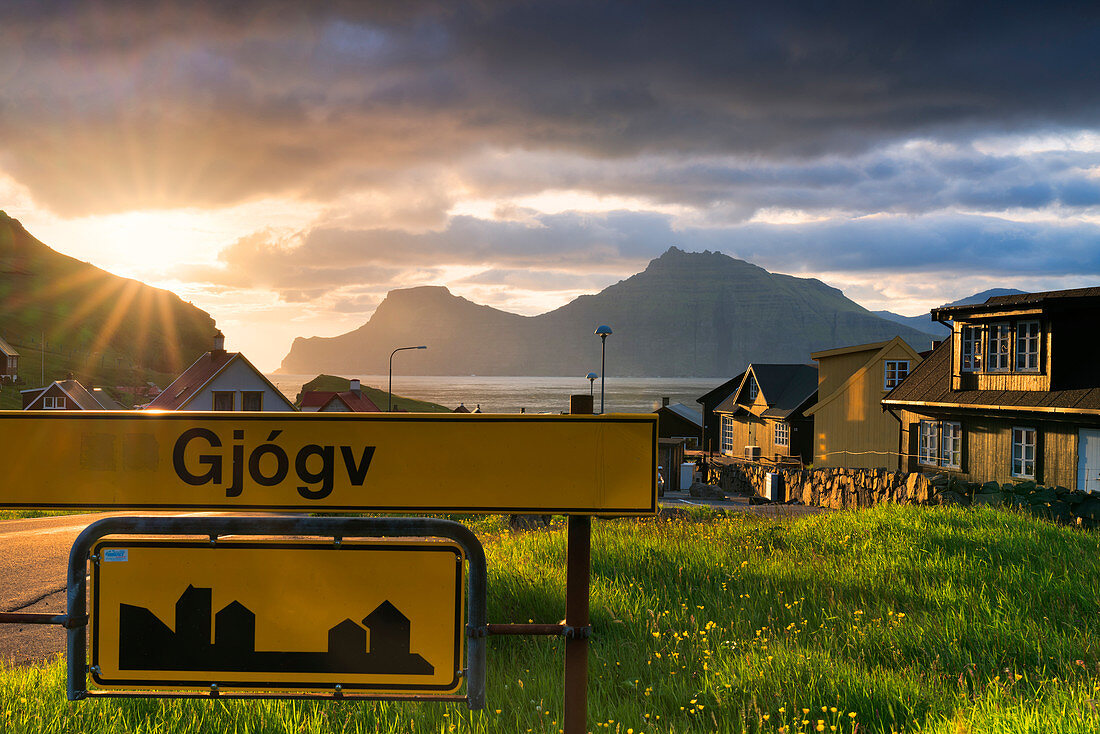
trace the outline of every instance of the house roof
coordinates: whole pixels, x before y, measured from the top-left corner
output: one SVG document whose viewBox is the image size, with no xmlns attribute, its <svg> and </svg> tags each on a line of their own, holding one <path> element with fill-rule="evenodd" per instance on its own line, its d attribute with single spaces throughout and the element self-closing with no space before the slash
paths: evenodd
<svg viewBox="0 0 1100 734">
<path fill-rule="evenodd" d="M 71 401 L 82 410 L 88 410 L 123 409 L 111 400 L 112 405 L 105 405 L 98 400 L 95 395 L 74 379 L 69 379 L 62 381 L 56 381 L 44 388 L 37 389 L 38 394 L 31 403 L 27 405 L 26 410 L 42 409 L 40 403 L 43 397 L 55 386 Z M 30 392 L 34 389 L 21 391 L 21 393 Z"/>
<path fill-rule="evenodd" d="M 951 345 L 948 340 L 935 349 L 930 356 L 917 366 L 902 383 L 882 400 L 885 407 L 918 407 L 1011 410 L 1058 413 L 1100 413 L 1100 388 L 1042 391 L 979 390 L 951 391 Z"/>
<path fill-rule="evenodd" d="M 667 410 L 688 421 L 701 428 L 703 423 L 701 412 L 690 407 L 683 403 L 678 403 L 665 406 L 658 410 Z"/>
<path fill-rule="evenodd" d="M 908 353 L 911 360 L 919 362 L 926 354 L 917 353 L 902 337 L 896 337 L 888 341 L 815 353 L 811 355 L 817 360 L 864 351 L 873 352 L 864 364 L 841 383 L 835 390 L 823 397 L 819 396 L 818 401 L 806 411 L 806 415 L 812 415 L 844 393 L 869 370 L 877 365 L 890 349 L 895 346 L 899 347 Z"/>
<path fill-rule="evenodd" d="M 470 410 L 463 405 L 465 404 L 461 404 L 453 410 L 452 413 L 470 413 Z"/>
<path fill-rule="evenodd" d="M 162 392 L 147 405 L 145 409 L 160 410 L 184 410 L 192 399 L 201 392 L 206 385 L 231 364 L 238 361 L 242 362 L 264 382 L 274 395 L 283 400 L 289 409 L 294 410 L 293 406 L 271 382 L 240 353 L 234 353 L 221 350 L 213 350 L 202 355 Z"/>
<path fill-rule="evenodd" d="M 750 372 L 756 380 L 758 388 L 768 407 L 761 415 L 765 417 L 785 418 L 796 412 L 816 396 L 818 380 L 817 366 L 801 364 L 751 364 L 746 372 L 745 380 Z M 736 412 L 739 388 L 715 408 L 715 412 L 729 413 Z"/>
<path fill-rule="evenodd" d="M 213 378 L 240 355 L 221 350 L 204 353 L 182 373 L 162 392 L 148 404 L 147 409 L 180 410 Z"/>
<path fill-rule="evenodd" d="M 0 338 L 0 353 L 6 356 L 10 357 L 15 356 L 19 356 L 19 353 L 9 344 L 2 338 Z"/>
<path fill-rule="evenodd" d="M 323 404 L 320 409 L 323 411 L 326 406 L 335 401 L 341 402 L 352 412 L 381 412 L 379 407 L 371 400 L 360 392 L 356 393 L 350 390 L 333 394 L 330 399 Z"/>
<path fill-rule="evenodd" d="M 1077 308 L 1083 305 L 1082 301 L 1090 301 L 1100 303 L 1100 286 L 1074 289 L 996 296 L 988 298 L 984 303 L 937 308 L 931 311 L 932 320 L 952 320 L 957 317 L 979 314 L 986 311 L 997 311 L 1015 308 L 1039 309 L 1049 307 L 1071 306 Z"/>
<path fill-rule="evenodd" d="M 91 388 L 91 393 L 104 409 L 111 410 L 125 410 L 126 408 L 113 399 L 103 388 Z"/>
<path fill-rule="evenodd" d="M 310 407 L 319 408 L 328 402 L 338 392 L 334 391 L 305 391 L 302 395 L 300 407 L 305 408 Z"/>
<path fill-rule="evenodd" d="M 746 373 L 743 372 L 728 380 L 695 400 L 701 404 L 715 400 L 723 400 L 741 384 Z"/>
</svg>

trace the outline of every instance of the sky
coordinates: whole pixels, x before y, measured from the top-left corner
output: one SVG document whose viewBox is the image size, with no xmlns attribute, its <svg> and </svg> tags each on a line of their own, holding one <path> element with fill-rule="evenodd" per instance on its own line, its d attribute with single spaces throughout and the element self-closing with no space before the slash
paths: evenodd
<svg viewBox="0 0 1100 734">
<path fill-rule="evenodd" d="M 361 326 L 390 289 L 430 284 L 516 314 L 539 314 L 628 277 L 670 247 L 723 252 L 777 272 L 822 279 L 864 306 L 911 315 L 994 286 L 1034 291 L 1096 285 L 1100 277 L 1100 4 L 1044 2 L 630 2 L 514 0 L 368 2 L 0 0 L 0 207 L 52 248 L 116 273 L 172 290 L 215 316 L 230 349 L 242 351 L 262 370 L 275 370 L 295 336 L 333 336 Z"/>
</svg>

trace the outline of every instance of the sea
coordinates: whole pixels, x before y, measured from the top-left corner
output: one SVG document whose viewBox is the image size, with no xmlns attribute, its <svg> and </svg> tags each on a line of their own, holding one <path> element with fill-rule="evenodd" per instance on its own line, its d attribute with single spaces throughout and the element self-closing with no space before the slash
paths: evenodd
<svg viewBox="0 0 1100 734">
<path fill-rule="evenodd" d="M 478 406 L 485 413 L 560 413 L 569 411 L 569 395 L 593 392 L 595 410 L 599 412 L 601 382 L 598 378 L 592 385 L 583 377 L 455 376 L 422 376 L 394 375 L 393 394 L 434 402 L 453 409 L 462 403 L 472 411 Z M 652 412 L 661 406 L 663 397 L 667 397 L 672 404 L 683 403 L 696 410 L 701 409 L 696 399 L 726 381 L 729 377 L 707 378 L 649 378 L 609 377 L 604 385 L 604 412 L 637 413 Z M 317 375 L 269 374 L 268 379 L 292 402 L 304 384 Z M 386 391 L 388 379 L 386 375 L 360 376 L 362 383 Z"/>
</svg>

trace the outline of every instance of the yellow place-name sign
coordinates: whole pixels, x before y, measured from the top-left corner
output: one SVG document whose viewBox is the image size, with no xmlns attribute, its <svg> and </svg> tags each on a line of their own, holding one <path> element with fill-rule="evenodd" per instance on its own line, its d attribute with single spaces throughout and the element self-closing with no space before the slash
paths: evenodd
<svg viewBox="0 0 1100 734">
<path fill-rule="evenodd" d="M 540 416 L 508 415 L 66 412 L 35 411 L 0 413 L 0 451 L 5 458 L 5 479 L 0 485 L 0 507 L 345 511 L 557 513 L 620 515 L 655 513 L 657 426 L 655 414 L 617 414 L 598 416 Z"/>
<path fill-rule="evenodd" d="M 215 546 L 195 540 L 104 540 L 95 546 L 92 578 L 91 653 L 93 680 L 103 688 L 148 688 L 285 690 L 353 690 L 450 694 L 461 686 L 463 633 L 464 559 L 460 546 L 450 541 L 373 540 L 343 543 L 277 540 L 219 540 Z"/>
</svg>

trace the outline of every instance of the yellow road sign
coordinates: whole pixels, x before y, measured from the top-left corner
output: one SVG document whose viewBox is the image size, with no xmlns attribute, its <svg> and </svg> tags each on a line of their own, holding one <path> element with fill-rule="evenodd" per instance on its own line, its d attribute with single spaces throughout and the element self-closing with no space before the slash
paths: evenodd
<svg viewBox="0 0 1100 734">
<path fill-rule="evenodd" d="M 656 414 L 619 414 L 599 416 L 460 415 L 450 414 L 95 413 L 35 411 L 0 413 L 0 443 L 6 458 L 4 483 L 0 484 L 0 507 L 353 511 L 561 513 L 622 515 L 656 512 Z"/>
<path fill-rule="evenodd" d="M 91 657 L 94 682 L 104 688 L 246 689 L 255 690 L 353 690 L 450 694 L 459 688 L 464 635 L 463 596 L 464 560 L 460 546 L 450 541 L 385 540 L 332 542 L 292 540 L 219 540 L 215 543 L 183 540 L 104 539 L 95 546 L 92 580 Z"/>
</svg>

